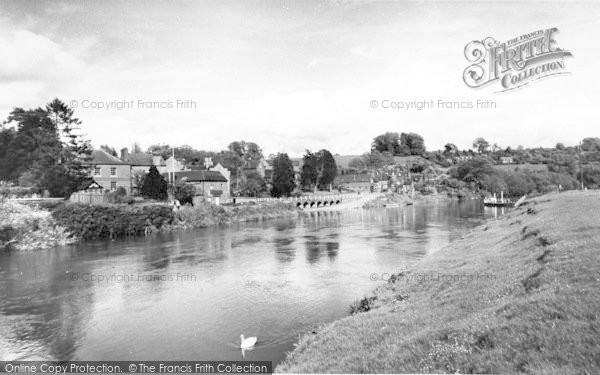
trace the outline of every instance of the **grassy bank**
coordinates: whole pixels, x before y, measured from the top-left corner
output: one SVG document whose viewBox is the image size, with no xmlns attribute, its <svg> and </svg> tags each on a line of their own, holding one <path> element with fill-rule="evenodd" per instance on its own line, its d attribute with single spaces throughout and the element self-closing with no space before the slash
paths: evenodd
<svg viewBox="0 0 600 375">
<path fill-rule="evenodd" d="M 323 327 L 314 334 L 303 336 L 294 352 L 277 368 L 278 372 L 321 372 L 366 373 L 381 372 L 542 373 L 549 374 L 600 373 L 600 194 L 596 192 L 570 192 L 538 197 L 496 221 L 491 221 L 475 229 L 458 241 L 420 261 L 411 271 L 397 274 L 354 307 L 354 311 L 362 311 Z M 381 269 L 364 271 L 381 273 L 393 271 Z"/>
<path fill-rule="evenodd" d="M 175 220 L 173 226 L 174 229 L 181 228 L 200 228 L 221 225 L 226 225 L 239 222 L 246 222 L 261 221 L 276 218 L 297 217 L 299 211 L 294 204 L 277 202 L 255 205 L 217 206 L 208 204 L 200 205 L 193 207 L 183 207 L 179 210 L 175 212 Z"/>
</svg>

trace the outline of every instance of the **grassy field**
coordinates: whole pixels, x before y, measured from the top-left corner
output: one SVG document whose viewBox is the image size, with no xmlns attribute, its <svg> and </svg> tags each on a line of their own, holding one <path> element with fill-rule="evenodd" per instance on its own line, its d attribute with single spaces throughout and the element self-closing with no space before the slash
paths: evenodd
<svg viewBox="0 0 600 375">
<path fill-rule="evenodd" d="M 314 334 L 308 334 L 301 339 L 296 349 L 275 371 L 281 372 L 362 373 L 385 372 L 487 373 L 600 374 L 600 191 L 548 195 L 535 198 L 500 219 L 478 227 L 459 240 L 419 262 L 411 271 L 400 274 L 378 288 L 354 307 L 354 311 L 362 311 L 323 327 Z"/>
</svg>

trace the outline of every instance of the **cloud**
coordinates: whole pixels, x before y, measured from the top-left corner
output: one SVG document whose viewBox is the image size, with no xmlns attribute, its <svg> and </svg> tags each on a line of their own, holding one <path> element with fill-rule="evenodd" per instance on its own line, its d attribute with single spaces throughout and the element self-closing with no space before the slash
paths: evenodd
<svg viewBox="0 0 600 375">
<path fill-rule="evenodd" d="M 17 106 L 42 106 L 56 87 L 75 83 L 85 70 L 85 64 L 78 58 L 67 51 L 59 44 L 42 35 L 37 34 L 27 30 L 17 30 L 19 31 L 0 32 L 0 51 L 6 51 L 0 60 L 0 109 L 5 109 Z"/>
</svg>

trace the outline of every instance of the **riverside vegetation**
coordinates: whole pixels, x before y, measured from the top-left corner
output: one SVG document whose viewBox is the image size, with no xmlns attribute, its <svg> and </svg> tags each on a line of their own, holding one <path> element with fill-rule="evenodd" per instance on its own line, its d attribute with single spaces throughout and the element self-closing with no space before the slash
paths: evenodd
<svg viewBox="0 0 600 375">
<path fill-rule="evenodd" d="M 544 195 L 528 201 L 524 205 L 493 221 L 477 227 L 460 239 L 420 261 L 409 271 L 394 274 L 387 283 L 376 288 L 373 294 L 357 302 L 351 309 L 352 315 L 327 325 L 301 338 L 296 348 L 278 368 L 276 372 L 309 373 L 412 373 L 416 372 L 455 373 L 534 373 L 553 374 L 600 373 L 600 253 L 600 194 L 596 191 Z"/>
<path fill-rule="evenodd" d="M 299 212 L 294 205 L 285 203 L 239 206 L 217 206 L 209 204 L 203 204 L 192 207 L 185 206 L 176 211 L 166 205 L 101 205 L 95 206 L 67 203 L 59 205 L 50 211 L 37 207 L 31 207 L 6 201 L 0 203 L 0 249 L 35 250 L 85 240 L 146 235 L 155 232 L 206 227 L 231 224 L 237 222 L 259 221 L 279 217 L 295 217 Z"/>
</svg>

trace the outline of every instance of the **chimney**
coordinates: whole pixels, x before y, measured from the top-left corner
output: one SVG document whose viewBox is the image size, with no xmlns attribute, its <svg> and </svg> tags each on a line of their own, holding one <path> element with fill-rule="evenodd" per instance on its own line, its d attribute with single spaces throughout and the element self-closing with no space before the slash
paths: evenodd
<svg viewBox="0 0 600 375">
<path fill-rule="evenodd" d="M 121 156 L 121 160 L 124 161 L 127 159 L 128 155 L 128 148 L 124 148 L 120 150 Z"/>
</svg>

